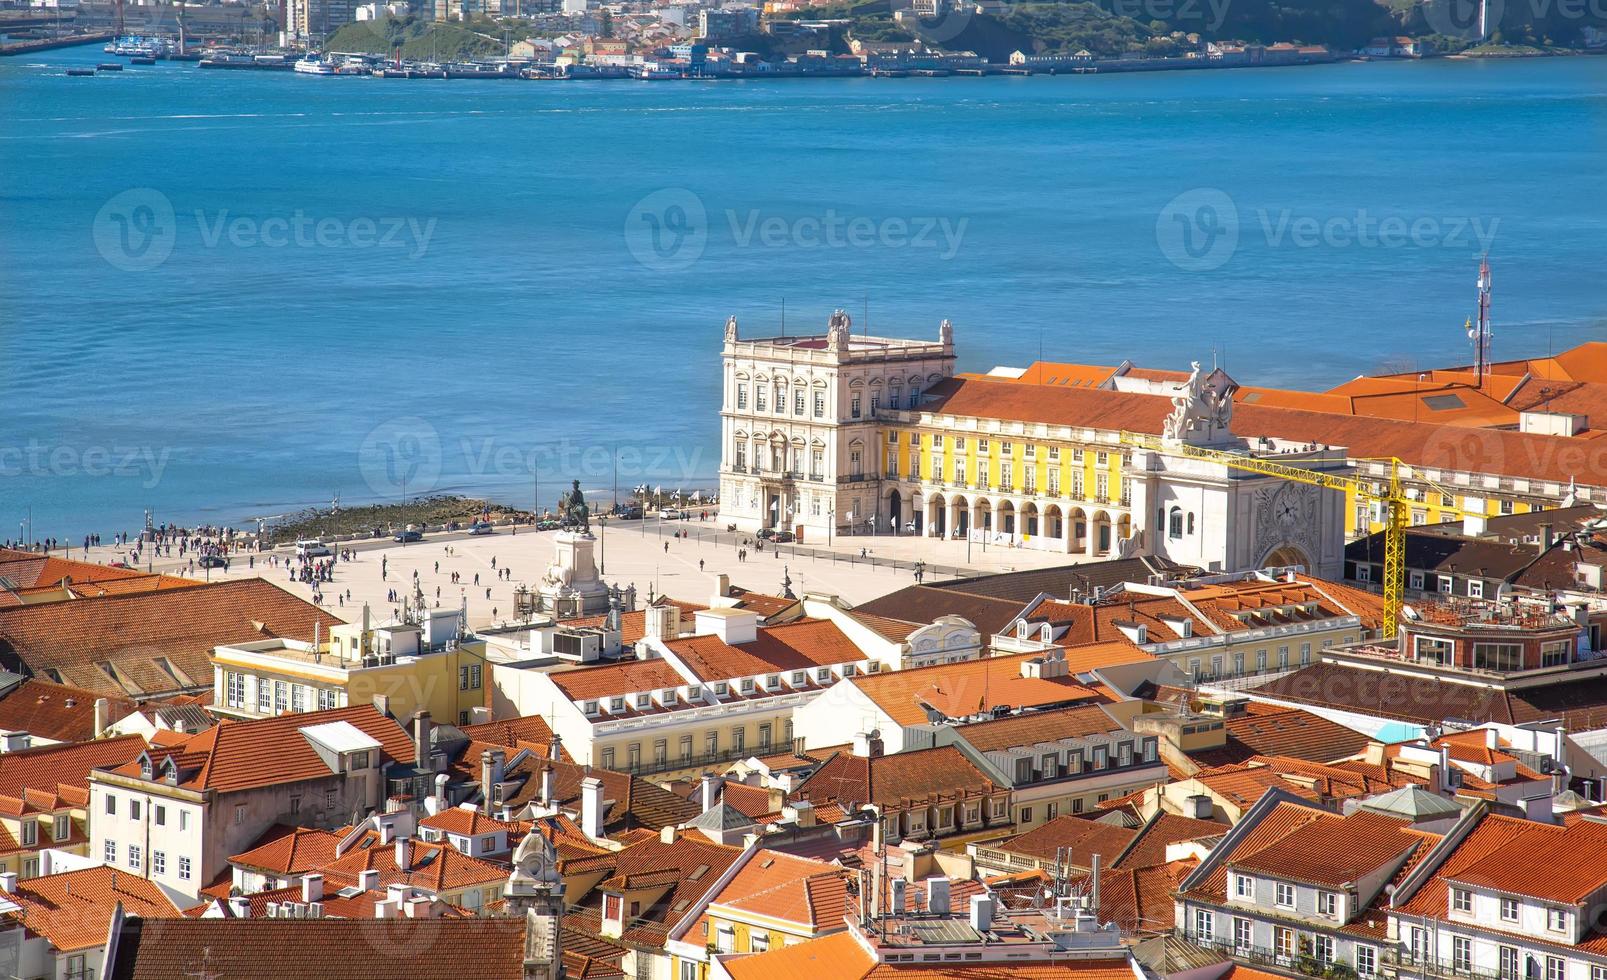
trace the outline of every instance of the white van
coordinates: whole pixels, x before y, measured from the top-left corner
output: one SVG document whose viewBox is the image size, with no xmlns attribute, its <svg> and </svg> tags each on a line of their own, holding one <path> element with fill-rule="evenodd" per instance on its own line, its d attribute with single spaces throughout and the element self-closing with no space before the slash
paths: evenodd
<svg viewBox="0 0 1607 980">
<path fill-rule="evenodd" d="M 318 539 L 297 540 L 295 548 L 295 552 L 298 559 L 309 559 L 327 557 L 332 557 L 334 553 L 331 548 Z"/>
</svg>

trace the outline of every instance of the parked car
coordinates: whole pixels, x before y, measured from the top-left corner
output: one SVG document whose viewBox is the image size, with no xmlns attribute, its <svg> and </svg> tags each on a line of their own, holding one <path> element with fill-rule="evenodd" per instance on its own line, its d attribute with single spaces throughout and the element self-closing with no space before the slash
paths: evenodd
<svg viewBox="0 0 1607 980">
<path fill-rule="evenodd" d="M 330 547 L 318 539 L 310 539 L 306 540 L 298 540 L 295 547 L 297 558 L 316 558 L 331 557 L 335 554 Z"/>
<path fill-rule="evenodd" d="M 423 533 L 415 529 L 409 528 L 395 535 L 393 541 L 401 543 L 417 542 L 423 540 Z"/>
<path fill-rule="evenodd" d="M 763 528 L 758 531 L 756 536 L 762 540 L 770 540 L 778 533 L 776 529 L 772 528 Z"/>
<path fill-rule="evenodd" d="M 791 543 L 796 539 L 792 531 L 778 530 L 771 535 L 770 540 L 776 543 Z"/>
<path fill-rule="evenodd" d="M 494 534 L 494 528 L 490 523 L 482 522 L 475 522 L 468 531 L 471 536 L 479 536 Z"/>
<path fill-rule="evenodd" d="M 228 559 L 220 555 L 208 554 L 200 557 L 198 564 L 203 568 L 227 568 L 229 563 Z"/>
<path fill-rule="evenodd" d="M 562 526 L 561 522 L 554 520 L 542 520 L 535 526 L 538 531 L 554 530 L 558 529 Z"/>
<path fill-rule="evenodd" d="M 661 520 L 685 520 L 685 512 L 674 508 L 659 510 L 659 516 Z"/>
</svg>

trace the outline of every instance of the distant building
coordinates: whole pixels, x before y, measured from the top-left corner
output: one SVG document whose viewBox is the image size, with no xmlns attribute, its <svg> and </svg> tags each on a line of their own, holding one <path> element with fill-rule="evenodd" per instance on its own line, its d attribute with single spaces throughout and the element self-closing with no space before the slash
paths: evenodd
<svg viewBox="0 0 1607 980">
<path fill-rule="evenodd" d="M 755 7 L 731 7 L 722 9 L 703 9 L 699 11 L 698 34 L 701 39 L 712 43 L 752 36 L 759 33 L 759 9 Z"/>
</svg>

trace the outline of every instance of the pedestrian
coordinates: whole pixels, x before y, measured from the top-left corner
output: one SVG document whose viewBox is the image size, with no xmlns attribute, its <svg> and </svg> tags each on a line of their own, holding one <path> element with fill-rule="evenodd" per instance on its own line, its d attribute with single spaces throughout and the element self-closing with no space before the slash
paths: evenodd
<svg viewBox="0 0 1607 980">
<path fill-rule="evenodd" d="M 669 543 L 667 540 L 664 544 L 664 551 L 667 555 L 669 548 Z"/>
<path fill-rule="evenodd" d="M 701 573 L 704 569 L 704 560 L 700 558 L 698 564 Z"/>
</svg>

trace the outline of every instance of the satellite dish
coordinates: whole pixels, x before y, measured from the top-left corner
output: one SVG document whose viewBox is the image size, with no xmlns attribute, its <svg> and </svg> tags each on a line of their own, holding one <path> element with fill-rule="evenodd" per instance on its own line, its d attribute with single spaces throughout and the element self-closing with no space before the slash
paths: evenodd
<svg viewBox="0 0 1607 980">
<path fill-rule="evenodd" d="M 1419 613 L 1410 605 L 1403 604 L 1401 611 L 1403 616 L 1407 619 L 1416 621 L 1421 618 Z"/>
</svg>

